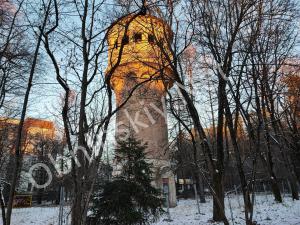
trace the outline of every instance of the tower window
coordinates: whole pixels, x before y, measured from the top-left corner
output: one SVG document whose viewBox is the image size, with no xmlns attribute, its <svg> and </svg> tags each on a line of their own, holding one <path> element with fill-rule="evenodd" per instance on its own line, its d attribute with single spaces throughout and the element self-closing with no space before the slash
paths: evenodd
<svg viewBox="0 0 300 225">
<path fill-rule="evenodd" d="M 129 36 L 128 35 L 124 35 L 123 39 L 122 40 L 122 44 L 125 45 L 129 44 Z"/>
<path fill-rule="evenodd" d="M 142 33 L 134 33 L 133 38 L 135 43 L 136 42 L 141 42 L 142 40 Z"/>
<path fill-rule="evenodd" d="M 150 34 L 148 36 L 148 41 L 150 44 L 154 44 L 155 40 L 155 39 L 154 35 Z"/>
<path fill-rule="evenodd" d="M 114 44 L 114 48 L 116 48 L 117 50 L 118 46 L 118 41 L 116 40 Z"/>
</svg>

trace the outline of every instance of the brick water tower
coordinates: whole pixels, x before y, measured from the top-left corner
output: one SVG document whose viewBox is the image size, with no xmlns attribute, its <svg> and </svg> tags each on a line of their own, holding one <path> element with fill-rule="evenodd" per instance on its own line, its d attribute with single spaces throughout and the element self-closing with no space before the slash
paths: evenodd
<svg viewBox="0 0 300 225">
<path fill-rule="evenodd" d="M 116 138 L 123 138 L 133 132 L 136 138 L 148 144 L 146 155 L 149 160 L 154 166 L 154 170 L 153 185 L 162 189 L 169 186 L 169 202 L 171 207 L 176 206 L 176 192 L 174 175 L 170 169 L 170 162 L 168 144 L 168 132 L 164 98 L 166 94 L 166 90 L 172 86 L 172 71 L 169 66 L 166 59 L 171 56 L 168 50 L 168 45 L 172 40 L 172 33 L 171 29 L 164 21 L 145 12 L 137 15 L 131 15 L 124 17 L 111 25 L 109 30 L 107 39 L 109 48 L 109 58 L 106 76 L 111 76 L 110 81 L 115 94 L 117 107 L 126 102 L 126 104 L 117 112 L 116 119 Z"/>
</svg>

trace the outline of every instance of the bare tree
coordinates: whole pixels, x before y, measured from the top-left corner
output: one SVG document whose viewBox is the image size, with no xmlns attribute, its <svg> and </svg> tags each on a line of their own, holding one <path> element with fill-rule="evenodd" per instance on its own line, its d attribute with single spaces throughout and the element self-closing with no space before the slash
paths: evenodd
<svg viewBox="0 0 300 225">
<path fill-rule="evenodd" d="M 74 184 L 74 198 L 72 204 L 72 224 L 85 224 L 90 199 L 92 195 L 97 173 L 107 137 L 108 127 L 112 117 L 119 109 L 123 107 L 136 89 L 142 84 L 151 80 L 152 76 L 142 82 L 137 84 L 130 88 L 126 100 L 116 107 L 113 107 L 113 99 L 111 83 L 112 75 L 120 63 L 124 47 L 126 43 L 122 41 L 121 45 L 118 49 L 116 62 L 109 62 L 111 65 L 109 71 L 104 72 L 104 65 L 106 64 L 107 50 L 112 46 L 107 46 L 107 38 L 110 27 L 111 27 L 124 17 L 119 18 L 111 26 L 112 20 L 99 23 L 101 16 L 104 2 L 90 1 L 87 0 L 82 3 L 78 1 L 60 4 L 56 1 L 53 2 L 54 10 L 52 26 L 43 33 L 43 40 L 46 51 L 54 67 L 57 81 L 63 89 L 64 93 L 64 102 L 62 112 L 63 126 L 69 153 L 75 156 L 72 160 L 72 180 Z M 64 14 L 64 10 L 69 10 L 74 8 L 77 21 L 72 25 L 72 30 L 81 30 L 80 36 L 73 32 L 69 33 L 65 26 L 67 19 Z M 128 15 L 129 20 L 125 25 L 124 33 L 120 33 L 121 37 L 125 36 L 131 22 L 143 12 L 139 9 Z M 66 60 L 60 61 L 58 51 L 55 45 L 57 42 L 62 43 L 65 47 L 61 53 Z M 74 96 L 74 103 L 70 106 L 71 89 Z M 80 147 L 78 151 L 76 146 Z"/>
<path fill-rule="evenodd" d="M 20 167 L 21 169 L 22 152 L 21 152 L 23 128 L 24 128 L 24 123 L 26 115 L 30 92 L 31 91 L 32 83 L 35 73 L 35 69 L 37 64 L 38 56 L 42 39 L 42 35 L 47 24 L 51 4 L 51 0 L 48 4 L 44 4 L 43 6 L 45 10 L 45 14 L 43 16 L 41 20 L 40 31 L 39 31 L 31 65 L 30 71 L 27 83 L 26 91 L 24 97 L 22 108 L 20 121 L 18 127 L 16 139 L 15 152 L 15 159 L 13 173 L 14 171 L 13 177 L 11 182 L 9 198 L 7 206 L 6 219 L 6 225 L 10 225 L 11 221 L 11 217 L 13 201 L 16 186 L 19 175 Z"/>
</svg>

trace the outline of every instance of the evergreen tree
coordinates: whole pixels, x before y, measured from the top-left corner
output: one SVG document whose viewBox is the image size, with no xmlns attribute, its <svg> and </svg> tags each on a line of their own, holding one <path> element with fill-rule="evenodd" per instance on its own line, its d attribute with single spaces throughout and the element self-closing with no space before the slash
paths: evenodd
<svg viewBox="0 0 300 225">
<path fill-rule="evenodd" d="M 151 185 L 151 169 L 152 165 L 146 161 L 145 149 L 148 146 L 143 144 L 132 136 L 124 141 L 118 141 L 118 146 L 116 150 L 116 161 L 118 165 L 122 165 L 122 169 L 119 175 L 115 177 L 112 181 L 107 182 L 101 189 L 101 190 L 94 198 L 92 210 L 98 224 L 109 225 L 133 225 L 137 224 L 141 225 L 148 224 L 158 219 L 163 212 L 162 205 L 163 201 L 160 197 L 160 192 Z"/>
</svg>

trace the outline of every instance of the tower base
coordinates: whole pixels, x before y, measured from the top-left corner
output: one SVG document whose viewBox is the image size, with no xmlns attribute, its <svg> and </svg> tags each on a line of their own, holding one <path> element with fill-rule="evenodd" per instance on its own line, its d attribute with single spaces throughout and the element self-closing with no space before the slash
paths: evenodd
<svg viewBox="0 0 300 225">
<path fill-rule="evenodd" d="M 169 201 L 169 205 L 171 208 L 177 206 L 176 185 L 174 175 L 172 171 L 170 166 L 170 162 L 167 160 L 153 160 L 152 158 L 151 163 L 152 163 L 154 167 L 154 171 L 153 175 L 154 175 L 153 179 L 154 185 L 157 189 L 159 189 L 163 192 L 165 192 L 164 187 L 167 186 L 168 188 L 167 192 Z"/>
</svg>

